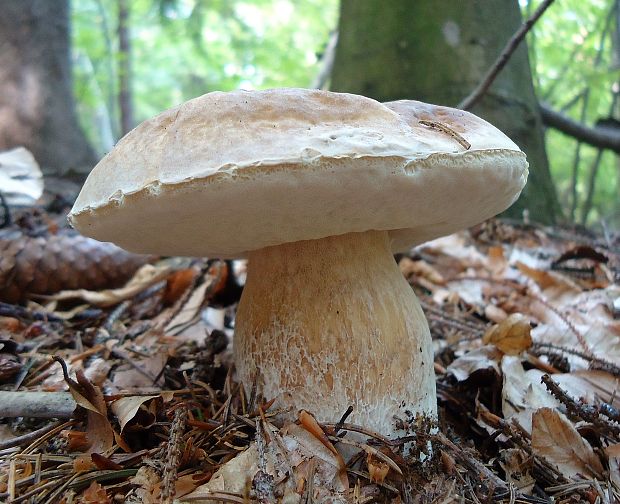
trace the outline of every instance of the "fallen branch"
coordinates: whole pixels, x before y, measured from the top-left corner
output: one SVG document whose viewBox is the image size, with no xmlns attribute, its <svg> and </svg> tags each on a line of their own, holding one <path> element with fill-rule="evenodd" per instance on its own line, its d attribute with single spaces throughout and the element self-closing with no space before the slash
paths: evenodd
<svg viewBox="0 0 620 504">
<path fill-rule="evenodd" d="M 555 0 L 544 0 L 529 19 L 525 21 L 519 29 L 511 38 L 501 53 L 478 86 L 465 99 L 461 101 L 457 107 L 466 110 L 471 109 L 482 97 L 508 62 L 510 58 L 526 35 L 531 29 L 536 22 L 553 2 Z"/>
<path fill-rule="evenodd" d="M 0 417 L 9 418 L 23 417 L 34 418 L 71 418 L 76 407 L 76 403 L 69 392 L 24 392 L 0 391 L 0 403 L 2 406 Z"/>
</svg>

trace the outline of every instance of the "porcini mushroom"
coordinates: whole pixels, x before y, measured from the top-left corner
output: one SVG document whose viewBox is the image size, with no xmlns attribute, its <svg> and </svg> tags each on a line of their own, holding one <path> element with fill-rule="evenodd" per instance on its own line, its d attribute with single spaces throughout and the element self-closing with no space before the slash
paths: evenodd
<svg viewBox="0 0 620 504">
<path fill-rule="evenodd" d="M 352 405 L 352 421 L 387 435 L 396 434 L 395 417 L 436 414 L 433 356 L 428 326 L 416 297 L 395 263 L 392 253 L 472 225 L 503 211 L 517 198 L 527 179 L 527 161 L 518 147 L 495 127 L 467 112 L 407 100 L 383 104 L 361 96 L 306 89 L 281 89 L 262 91 L 213 92 L 146 120 L 123 139 L 91 172 L 71 212 L 70 221 L 81 232 L 96 239 L 113 242 L 130 251 L 151 254 L 249 258 L 248 277 L 237 313 L 233 353 L 239 378 L 248 387 L 255 378 L 265 398 L 277 398 L 278 406 L 312 411 L 320 421 L 335 421 Z"/>
</svg>

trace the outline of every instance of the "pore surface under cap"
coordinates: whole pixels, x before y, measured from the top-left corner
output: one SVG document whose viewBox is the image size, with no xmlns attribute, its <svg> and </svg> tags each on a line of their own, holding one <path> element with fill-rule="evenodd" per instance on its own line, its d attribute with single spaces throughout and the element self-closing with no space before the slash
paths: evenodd
<svg viewBox="0 0 620 504">
<path fill-rule="evenodd" d="M 265 246 L 370 230 L 390 230 L 395 251 L 477 223 L 506 209 L 519 194 L 527 179 L 527 162 L 518 147 L 495 127 L 467 112 L 407 100 L 383 104 L 361 96 L 306 89 L 280 89 L 263 91 L 212 92 L 156 116 L 134 129 L 92 170 L 69 216 L 74 226 L 84 234 L 103 241 L 111 241 L 131 251 L 169 255 L 234 257 Z M 418 121 L 440 122 L 472 145 L 468 151 L 452 135 Z"/>
</svg>

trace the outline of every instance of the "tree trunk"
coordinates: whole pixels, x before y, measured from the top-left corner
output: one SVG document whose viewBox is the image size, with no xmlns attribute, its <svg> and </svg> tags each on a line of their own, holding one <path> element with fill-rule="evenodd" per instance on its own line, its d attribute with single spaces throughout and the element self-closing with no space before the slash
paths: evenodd
<svg viewBox="0 0 620 504">
<path fill-rule="evenodd" d="M 463 2 L 448 0 L 341 0 L 339 39 L 330 89 L 362 94 L 383 101 L 408 98 L 454 107 L 476 87 L 522 21 L 517 0 L 470 0 Z M 522 197 L 508 212 L 515 217 L 527 208 L 531 219 L 551 224 L 560 212 L 546 156 L 541 118 L 534 92 L 526 47 L 521 45 L 488 92 L 471 111 L 499 127 L 527 153 L 530 166 L 530 179 Z"/>
<path fill-rule="evenodd" d="M 72 90 L 69 31 L 69 0 L 4 0 L 1 5 L 0 32 L 0 151 L 21 145 L 30 149 L 46 174 L 70 176 L 77 180 L 82 179 L 96 161 L 96 157 L 79 126 L 76 118 Z"/>
</svg>

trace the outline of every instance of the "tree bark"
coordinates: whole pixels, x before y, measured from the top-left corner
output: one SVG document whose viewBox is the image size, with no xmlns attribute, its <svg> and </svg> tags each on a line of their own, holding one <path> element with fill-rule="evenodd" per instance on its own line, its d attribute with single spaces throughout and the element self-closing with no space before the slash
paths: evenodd
<svg viewBox="0 0 620 504">
<path fill-rule="evenodd" d="M 82 179 L 96 161 L 96 157 L 79 126 L 76 116 L 72 92 L 69 28 L 69 0 L 3 0 L 0 22 L 0 151 L 21 145 L 29 149 L 47 174 L 72 177 L 77 180 Z"/>
<path fill-rule="evenodd" d="M 470 0 L 466 3 L 449 0 L 341 0 L 339 38 L 331 84 L 332 90 L 358 93 L 383 101 L 408 98 L 454 107 L 476 87 L 522 21 L 517 0 Z M 519 217 L 526 208 L 532 219 L 546 223 L 554 222 L 560 211 L 546 156 L 541 117 L 534 92 L 526 46 L 521 44 L 485 96 L 471 111 L 497 126 L 516 142 L 527 155 L 530 165 L 530 180 L 521 198 L 507 213 Z"/>
</svg>

